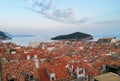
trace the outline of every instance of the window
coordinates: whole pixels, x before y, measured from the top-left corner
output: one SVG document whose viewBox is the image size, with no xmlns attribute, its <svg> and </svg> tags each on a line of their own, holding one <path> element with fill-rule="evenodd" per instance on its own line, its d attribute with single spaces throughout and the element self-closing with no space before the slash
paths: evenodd
<svg viewBox="0 0 120 81">
<path fill-rule="evenodd" d="M 109 68 L 107 66 L 106 71 L 109 72 Z"/>
<path fill-rule="evenodd" d="M 15 79 L 10 79 L 7 81 L 15 81 Z"/>
<path fill-rule="evenodd" d="M 82 74 L 83 72 L 83 70 L 81 70 L 80 69 L 79 74 Z"/>
<path fill-rule="evenodd" d="M 31 75 L 28 77 L 33 80 L 35 78 L 33 77 L 35 76 Z"/>
<path fill-rule="evenodd" d="M 52 79 L 53 80 L 55 80 L 53 76 Z"/>
</svg>

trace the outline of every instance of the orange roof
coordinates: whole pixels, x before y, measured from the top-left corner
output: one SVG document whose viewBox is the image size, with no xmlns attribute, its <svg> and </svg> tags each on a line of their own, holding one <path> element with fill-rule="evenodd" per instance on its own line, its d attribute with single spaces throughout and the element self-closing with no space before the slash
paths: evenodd
<svg viewBox="0 0 120 81">
<path fill-rule="evenodd" d="M 97 68 L 102 67 L 102 63 L 100 62 L 94 62 L 94 66 L 93 64 L 94 68 Z"/>
<path fill-rule="evenodd" d="M 114 65 L 112 64 L 117 65 L 119 66 L 120 64 L 120 60 L 107 60 L 106 59 L 105 64 L 110 65 Z"/>
<path fill-rule="evenodd" d="M 50 67 L 48 66 L 50 66 L 50 62 L 40 62 L 40 68 Z"/>
<path fill-rule="evenodd" d="M 64 67 L 67 63 L 67 61 L 63 60 L 62 59 L 61 57 L 60 59 L 56 59 L 49 63 L 52 65 L 64 65 Z"/>
<path fill-rule="evenodd" d="M 104 51 L 100 53 L 102 54 L 106 55 L 104 54 L 109 54 L 109 52 L 107 52 Z"/>
<path fill-rule="evenodd" d="M 112 61 L 113 60 L 107 60 L 106 59 L 105 64 L 111 65 Z"/>
<path fill-rule="evenodd" d="M 39 76 L 38 77 L 38 72 L 36 68 L 34 60 L 28 60 L 30 61 L 27 60 L 23 60 L 25 61 L 15 62 L 11 62 L 3 63 L 2 66 L 2 77 L 3 81 L 9 81 L 6 79 L 10 78 L 14 78 L 10 76 L 15 76 L 17 80 L 18 81 L 25 81 L 24 79 L 24 75 L 23 77 L 22 72 L 24 72 L 28 74 L 28 75 L 33 74 L 34 76 L 34 78 L 38 78 Z"/>
<path fill-rule="evenodd" d="M 83 68 L 87 69 L 92 70 L 93 67 L 92 67 L 90 63 L 83 62 L 82 65 Z"/>
<path fill-rule="evenodd" d="M 79 60 L 83 58 L 81 56 L 73 55 L 72 54 L 72 58 L 75 60 Z"/>
<path fill-rule="evenodd" d="M 73 59 L 72 58 L 68 56 L 64 56 L 63 59 L 65 61 L 72 61 Z"/>
<path fill-rule="evenodd" d="M 67 68 L 66 70 L 65 66 L 59 65 L 55 66 L 51 66 L 46 69 L 51 73 L 55 73 L 56 79 L 57 80 L 59 80 L 67 78 L 71 78 L 68 73 Z"/>
<path fill-rule="evenodd" d="M 100 74 L 100 71 L 97 69 L 95 69 L 91 71 L 91 73 L 92 75 L 96 75 Z"/>
<path fill-rule="evenodd" d="M 119 65 L 120 67 L 120 60 L 115 60 L 117 61 L 113 61 L 113 64 Z"/>
<path fill-rule="evenodd" d="M 45 68 L 41 68 L 38 70 L 39 78 L 40 76 L 40 81 L 50 81 L 48 74 L 46 72 Z"/>
<path fill-rule="evenodd" d="M 8 55 L 7 58 L 9 60 L 17 60 L 21 58 L 17 53 L 17 55 L 13 54 L 12 55 Z"/>
</svg>

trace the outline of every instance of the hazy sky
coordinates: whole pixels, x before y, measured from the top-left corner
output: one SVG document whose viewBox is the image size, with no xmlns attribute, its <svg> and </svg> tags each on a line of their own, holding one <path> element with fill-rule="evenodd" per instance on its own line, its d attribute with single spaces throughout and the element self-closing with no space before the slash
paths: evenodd
<svg viewBox="0 0 120 81">
<path fill-rule="evenodd" d="M 1 0 L 0 3 L 0 30 L 8 32 L 14 34 L 50 34 L 48 35 L 55 34 L 63 34 L 79 31 L 92 34 L 104 35 L 115 34 L 120 34 L 120 0 Z"/>
</svg>

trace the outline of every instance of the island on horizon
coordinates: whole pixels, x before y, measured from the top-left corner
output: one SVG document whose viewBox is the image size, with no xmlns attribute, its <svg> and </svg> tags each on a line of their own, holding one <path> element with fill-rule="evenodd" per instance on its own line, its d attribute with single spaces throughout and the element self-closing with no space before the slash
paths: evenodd
<svg viewBox="0 0 120 81">
<path fill-rule="evenodd" d="M 92 35 L 80 32 L 76 32 L 74 33 L 69 34 L 65 35 L 61 35 L 51 38 L 51 40 L 92 40 L 93 38 L 93 36 Z"/>
<path fill-rule="evenodd" d="M 2 31 L 0 31 L 0 40 L 6 40 L 13 39 L 11 37 L 7 35 Z"/>
</svg>

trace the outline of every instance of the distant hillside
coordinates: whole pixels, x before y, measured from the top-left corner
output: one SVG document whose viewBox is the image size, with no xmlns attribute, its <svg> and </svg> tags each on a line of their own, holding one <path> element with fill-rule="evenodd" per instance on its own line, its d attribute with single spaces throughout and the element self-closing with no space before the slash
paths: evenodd
<svg viewBox="0 0 120 81">
<path fill-rule="evenodd" d="M 23 35 L 25 34 L 21 35 L 15 35 L 17 34 L 13 35 L 15 34 L 10 34 L 6 32 L 4 32 L 5 35 L 9 37 L 32 37 L 36 35 L 25 35 L 27 34 Z"/>
<path fill-rule="evenodd" d="M 36 35 L 12 35 L 12 37 L 34 37 Z"/>
<path fill-rule="evenodd" d="M 5 32 L 0 31 L 0 39 L 3 40 L 7 40 L 12 38 L 8 36 L 4 33 Z"/>
<path fill-rule="evenodd" d="M 62 35 L 51 38 L 53 40 L 65 40 L 72 39 L 85 40 L 89 40 L 93 39 L 93 36 L 85 33 L 80 32 L 76 32 L 71 34 L 66 35 Z"/>
</svg>

